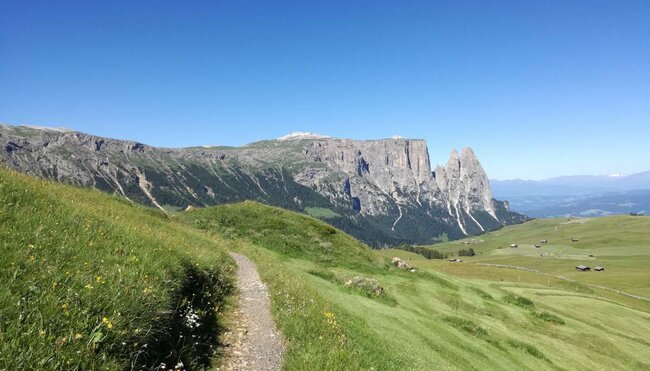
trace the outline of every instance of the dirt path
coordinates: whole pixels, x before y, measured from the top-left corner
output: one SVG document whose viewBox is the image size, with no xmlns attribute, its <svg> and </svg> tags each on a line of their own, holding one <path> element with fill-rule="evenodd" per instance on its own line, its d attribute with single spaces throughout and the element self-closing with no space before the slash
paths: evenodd
<svg viewBox="0 0 650 371">
<path fill-rule="evenodd" d="M 284 349 L 280 333 L 272 319 L 270 311 L 270 301 L 266 285 L 261 281 L 254 264 L 245 256 L 235 253 L 229 253 L 239 266 L 237 277 L 237 284 L 240 290 L 239 307 L 236 313 L 236 328 L 225 336 L 228 357 L 221 370 L 280 370 L 282 365 Z"/>
</svg>

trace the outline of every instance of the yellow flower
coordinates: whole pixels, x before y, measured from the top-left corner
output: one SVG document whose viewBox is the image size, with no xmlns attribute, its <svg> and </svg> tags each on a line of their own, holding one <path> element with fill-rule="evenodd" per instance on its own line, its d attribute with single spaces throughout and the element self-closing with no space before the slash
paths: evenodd
<svg viewBox="0 0 650 371">
<path fill-rule="evenodd" d="M 40 330 L 39 333 L 40 336 L 45 336 L 46 332 L 45 330 Z"/>
<path fill-rule="evenodd" d="M 109 321 L 107 317 L 103 317 L 102 319 L 102 323 L 107 324 L 105 323 L 109 323 Z"/>
<path fill-rule="evenodd" d="M 83 335 L 79 333 L 77 333 L 74 335 L 74 339 L 76 340 L 80 340 L 79 339 L 83 338 Z"/>
</svg>

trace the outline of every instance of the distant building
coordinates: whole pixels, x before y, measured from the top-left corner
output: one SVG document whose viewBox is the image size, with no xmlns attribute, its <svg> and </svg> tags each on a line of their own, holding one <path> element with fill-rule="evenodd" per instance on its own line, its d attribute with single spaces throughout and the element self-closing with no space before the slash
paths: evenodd
<svg viewBox="0 0 650 371">
<path fill-rule="evenodd" d="M 513 248 L 518 248 L 518 245 L 516 244 L 511 244 L 510 247 Z"/>
<path fill-rule="evenodd" d="M 579 240 L 580 239 L 572 238 L 571 241 L 574 242 L 578 242 Z"/>
<path fill-rule="evenodd" d="M 576 270 L 585 271 L 589 271 L 590 269 L 590 267 L 582 265 L 578 265 L 577 267 L 576 265 Z"/>
<path fill-rule="evenodd" d="M 605 269 L 605 268 L 601 266 L 598 266 L 593 269 L 596 271 L 604 271 Z"/>
<path fill-rule="evenodd" d="M 541 240 L 540 243 L 544 243 L 542 244 L 548 243 L 548 240 L 544 239 L 545 240 Z"/>
</svg>

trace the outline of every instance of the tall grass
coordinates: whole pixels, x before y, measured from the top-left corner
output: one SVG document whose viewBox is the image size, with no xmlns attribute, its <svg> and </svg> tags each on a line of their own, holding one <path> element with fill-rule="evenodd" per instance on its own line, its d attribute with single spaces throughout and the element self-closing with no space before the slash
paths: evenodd
<svg viewBox="0 0 650 371">
<path fill-rule="evenodd" d="M 217 343 L 218 313 L 232 285 L 233 263 L 214 241 L 184 226 L 171 222 L 165 215 L 95 191 L 75 188 L 36 179 L 0 168 L 0 298 L 0 369 L 118 369 L 156 366 L 163 362 L 173 366 L 181 362 L 187 367 L 206 367 Z M 186 320 L 188 313 L 195 313 L 199 326 L 190 325 Z"/>
</svg>

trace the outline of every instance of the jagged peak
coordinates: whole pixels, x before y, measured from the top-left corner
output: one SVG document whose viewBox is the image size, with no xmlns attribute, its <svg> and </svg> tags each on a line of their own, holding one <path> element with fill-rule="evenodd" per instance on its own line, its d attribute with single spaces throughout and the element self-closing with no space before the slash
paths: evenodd
<svg viewBox="0 0 650 371">
<path fill-rule="evenodd" d="M 471 156 L 472 157 L 476 157 L 476 156 L 473 150 L 469 147 L 464 147 L 461 152 L 461 157 Z"/>
</svg>

